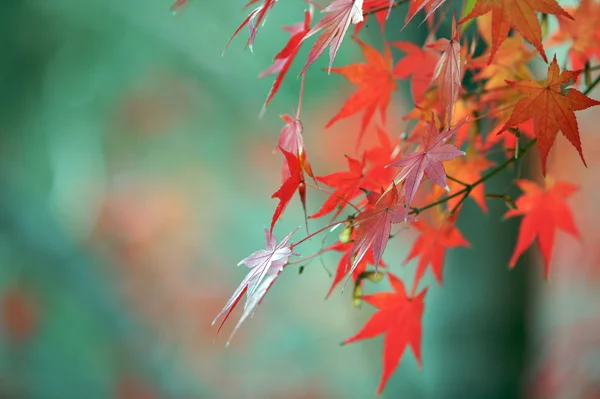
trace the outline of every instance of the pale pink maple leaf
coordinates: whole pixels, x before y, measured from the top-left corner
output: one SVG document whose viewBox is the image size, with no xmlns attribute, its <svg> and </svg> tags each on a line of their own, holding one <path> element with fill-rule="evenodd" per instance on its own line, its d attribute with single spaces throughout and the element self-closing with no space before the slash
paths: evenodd
<svg viewBox="0 0 600 399">
<path fill-rule="evenodd" d="M 406 206 L 409 207 L 424 176 L 428 178 L 436 184 L 444 188 L 449 192 L 445 170 L 441 161 L 447 161 L 459 156 L 464 156 L 466 153 L 458 149 L 454 145 L 446 143 L 448 139 L 457 132 L 466 121 L 466 119 L 456 126 L 439 134 L 432 117 L 428 131 L 424 134 L 422 142 L 423 150 L 409 153 L 398 161 L 386 166 L 399 166 L 404 168 L 394 179 L 394 184 L 399 184 L 405 180 L 404 193 L 406 200 Z"/>
<path fill-rule="evenodd" d="M 443 51 L 434 72 L 433 80 L 437 83 L 438 98 L 441 104 L 441 113 L 440 118 L 444 126 L 448 126 L 452 120 L 454 103 L 457 101 L 462 84 L 462 77 L 463 75 L 460 52 L 460 45 L 458 33 L 455 20 L 453 18 L 452 33 L 451 40 L 441 39 L 431 46 L 437 47 Z"/>
<path fill-rule="evenodd" d="M 299 256 L 298 254 L 294 253 L 288 244 L 296 229 L 282 239 L 282 240 L 277 246 L 276 239 L 269 229 L 265 229 L 266 249 L 257 251 L 239 262 L 238 266 L 244 265 L 248 267 L 250 271 L 235 291 L 225 306 L 212 322 L 212 326 L 216 323 L 218 319 L 225 315 L 224 319 L 222 320 L 217 333 L 219 332 L 232 311 L 245 293 L 247 296 L 243 314 L 233 330 L 226 344 L 228 346 L 233 337 L 243 322 L 254 313 L 269 289 L 285 266 L 292 255 Z"/>
<path fill-rule="evenodd" d="M 363 12 L 362 10 L 363 0 L 335 0 L 323 10 L 327 15 L 320 20 L 306 35 L 303 40 L 305 40 L 310 37 L 321 31 L 324 31 L 315 42 L 310 51 L 305 65 L 299 74 L 304 74 L 309 66 L 316 61 L 329 45 L 329 54 L 330 60 L 328 72 L 330 72 L 336 55 L 350 23 L 356 24 L 363 21 Z"/>
<path fill-rule="evenodd" d="M 386 247 L 391 231 L 391 225 L 397 223 L 405 222 L 412 218 L 408 213 L 406 206 L 400 203 L 397 189 L 395 185 L 392 185 L 392 189 L 380 195 L 371 191 L 367 197 L 368 201 L 367 209 L 357 216 L 354 222 L 358 227 L 356 231 L 356 237 L 351 252 L 355 257 L 350 256 L 348 261 L 351 265 L 346 282 L 371 248 L 373 249 L 374 262 L 376 271 Z"/>
</svg>

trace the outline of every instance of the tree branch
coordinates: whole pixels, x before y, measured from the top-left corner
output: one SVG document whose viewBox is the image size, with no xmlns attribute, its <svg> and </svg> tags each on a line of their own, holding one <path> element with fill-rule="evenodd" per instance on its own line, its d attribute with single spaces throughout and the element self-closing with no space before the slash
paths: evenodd
<svg viewBox="0 0 600 399">
<path fill-rule="evenodd" d="M 483 176 L 475 182 L 465 186 L 465 188 L 451 195 L 419 208 L 414 208 L 408 213 L 412 215 L 417 215 L 422 212 L 433 207 L 445 203 L 451 199 L 464 195 L 459 204 L 462 203 L 474 188 L 483 183 L 513 163 L 517 159 L 514 157 L 510 157 L 504 162 Z M 535 144 L 537 140 L 533 139 L 524 146 L 519 152 L 519 156 L 523 155 Z"/>
<path fill-rule="evenodd" d="M 470 184 L 465 184 L 459 181 L 458 183 L 462 184 L 466 187 L 453 194 L 419 208 L 411 208 L 410 215 L 417 215 L 426 210 L 445 203 L 450 200 L 459 196 L 463 195 L 463 197 L 450 213 L 453 213 L 463 203 L 475 187 L 481 184 L 495 175 L 513 163 L 531 149 L 537 141 L 537 139 L 533 139 L 526 144 L 523 148 L 515 152 L 515 156 L 509 158 L 504 162 L 483 176 L 475 182 Z M 600 82 L 600 76 L 598 76 L 586 89 L 583 93 L 585 95 L 589 94 Z M 589 69 L 600 69 L 600 66 L 596 66 Z"/>
</svg>

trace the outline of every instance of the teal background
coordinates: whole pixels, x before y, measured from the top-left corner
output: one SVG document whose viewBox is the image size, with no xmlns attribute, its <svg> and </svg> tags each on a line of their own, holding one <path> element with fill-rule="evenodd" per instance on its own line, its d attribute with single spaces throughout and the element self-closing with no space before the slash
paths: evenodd
<svg viewBox="0 0 600 399">
<path fill-rule="evenodd" d="M 278 27 L 300 21 L 304 4 L 297 0 L 278 3 L 259 32 L 254 53 L 244 50 L 245 30 L 222 56 L 226 41 L 246 14 L 240 2 L 193 1 L 179 14 L 171 15 L 169 0 L 3 0 L 0 11 L 0 294 L 16 293 L 26 305 L 17 314 L 34 319 L 31 329 L 15 335 L 4 321 L 0 328 L 0 397 L 45 399 L 98 398 L 373 398 L 381 371 L 381 338 L 342 347 L 338 344 L 356 332 L 373 312 L 367 307 L 352 309 L 349 291 L 323 300 L 331 281 L 317 260 L 299 276 L 292 267 L 285 270 L 254 317 L 242 327 L 229 349 L 223 348 L 229 329 L 216 338 L 210 323 L 243 277 L 238 261 L 263 245 L 263 227 L 268 226 L 276 201 L 269 198 L 279 184 L 280 159 L 271 153 L 281 128 L 280 114 L 292 112 L 301 82 L 295 78 L 309 50 L 303 49 L 263 120 L 257 118 L 273 79 L 256 79 L 288 39 Z M 424 319 L 423 370 L 419 371 L 409 350 L 381 398 L 523 398 L 531 359 L 528 311 L 530 307 L 532 267 L 522 264 L 509 273 L 506 265 L 515 241 L 517 221 L 500 222 L 504 204 L 491 202 L 488 216 L 468 201 L 459 225 L 472 248 L 448 251 L 444 285 L 430 287 Z M 326 132 L 322 128 L 352 90 L 342 78 L 318 71 L 327 63 L 324 58 L 317 62 L 307 81 L 304 113 L 307 147 L 317 174 L 326 174 L 345 165 L 338 147 L 357 119 Z M 402 33 L 403 8 L 393 11 L 385 36 L 390 40 L 425 41 L 426 27 L 413 23 Z M 386 253 L 386 261 L 400 278 L 410 278 L 413 269 L 401 266 L 411 241 L 395 240 Z M 389 112 L 393 135 L 406 127 L 400 119 L 407 109 L 408 85 L 403 82 Z M 275 232 L 279 238 L 302 223 L 301 209 L 295 198 Z M 334 61 L 339 67 L 361 58 L 348 39 Z M 364 36 L 380 47 L 379 26 L 371 19 Z M 309 207 L 314 212 L 324 198 L 310 192 Z M 510 171 L 488 188 L 505 187 L 512 176 Z M 319 249 L 319 239 L 301 249 L 307 255 Z M 338 259 L 326 256 L 323 263 L 332 272 Z"/>
</svg>

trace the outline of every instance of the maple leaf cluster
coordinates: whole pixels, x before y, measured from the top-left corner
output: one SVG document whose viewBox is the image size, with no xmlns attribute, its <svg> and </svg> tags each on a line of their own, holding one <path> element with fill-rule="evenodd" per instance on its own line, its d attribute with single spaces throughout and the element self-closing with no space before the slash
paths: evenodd
<svg viewBox="0 0 600 399">
<path fill-rule="evenodd" d="M 422 319 L 428 287 L 423 287 L 428 265 L 438 284 L 442 284 L 445 253 L 449 248 L 470 246 L 456 224 L 465 201 L 471 199 L 486 213 L 486 198 L 501 198 L 508 206 L 506 217 L 522 216 L 518 238 L 509 266 L 513 268 L 521 255 L 537 238 L 544 260 L 544 275 L 547 279 L 557 229 L 581 238 L 567 201 L 578 189 L 570 182 L 554 182 L 550 177 L 540 183 L 520 178 L 515 167 L 514 184 L 524 192 L 518 198 L 486 192 L 485 182 L 501 171 L 509 168 L 535 146 L 539 149 L 542 170 L 545 177 L 548 157 L 560 130 L 586 163 L 575 113 L 600 104 L 587 96 L 600 79 L 590 79 L 596 68 L 590 66 L 600 58 L 600 3 L 595 0 L 582 0 L 576 8 L 563 9 L 556 0 L 476 0 L 470 9 L 461 10 L 462 19 L 451 17 L 447 0 L 334 0 L 322 5 L 309 0 L 304 15 L 296 24 L 281 28 L 290 35 L 286 44 L 259 78 L 276 75 L 260 114 L 261 118 L 274 100 L 301 48 L 309 46 L 307 59 L 302 62 L 298 105 L 292 115 L 281 116 L 284 123 L 276 147 L 282 155 L 282 184 L 271 196 L 278 201 L 265 236 L 266 247 L 239 262 L 251 270 L 216 319 L 224 316 L 223 323 L 245 294 L 244 311 L 232 334 L 256 309 L 286 266 L 304 264 L 326 252 L 342 253 L 327 297 L 341 283 L 353 282 L 352 300 L 358 307 L 363 301 L 378 309 L 364 327 L 345 344 L 385 334 L 383 345 L 383 373 L 377 392 L 381 393 L 409 345 L 421 366 Z M 347 170 L 321 174 L 313 172 L 305 145 L 301 112 L 306 80 L 323 71 L 314 67 L 328 48 L 325 72 L 343 77 L 357 88 L 325 126 L 329 128 L 341 120 L 363 114 L 356 133 L 356 155 L 346 155 Z M 382 41 L 381 50 L 359 38 L 369 17 L 376 17 L 383 35 L 389 14 L 406 3 L 408 7 L 405 25 L 421 12 L 430 33 L 423 45 L 407 41 Z M 418 258 L 415 276 L 408 291 L 404 282 L 389 271 L 391 267 L 382 260 L 390 239 L 405 229 L 416 233 L 416 238 L 404 264 Z M 393 137 L 385 115 L 401 80 L 409 81 L 413 107 L 403 118 L 414 125 L 411 131 Z M 250 33 L 245 45 L 252 50 L 270 11 L 277 6 L 278 0 L 250 0 L 245 6 L 252 9 L 233 34 L 226 46 L 246 27 Z M 306 236 L 294 242 L 291 233 L 277 244 L 273 231 L 295 195 L 299 197 L 305 214 Z M 296 248 L 317 235 L 333 229 L 341 230 L 337 240 L 318 252 L 300 257 Z M 343 44 L 359 46 L 363 61 L 334 67 L 337 53 Z M 560 67 L 556 56 L 547 57 L 549 47 L 569 42 L 568 57 L 572 70 Z M 385 273 L 392 291 L 363 295 L 365 282 L 379 283 Z M 328 197 L 312 215 L 307 209 L 307 189 Z M 546 39 L 539 18 L 558 18 L 559 29 Z M 546 76 L 535 76 L 529 65 L 536 57 L 548 64 Z M 363 135 L 375 130 L 378 140 L 372 148 L 361 149 Z M 329 223 L 311 233 L 309 223 L 331 214 Z M 505 154 L 504 161 L 497 164 L 488 159 L 492 152 Z M 584 92 L 578 90 L 583 72 L 587 88 Z M 178 0 L 172 9 L 180 9 L 188 0 Z M 442 29 L 444 21 L 452 22 L 448 33 Z"/>
</svg>

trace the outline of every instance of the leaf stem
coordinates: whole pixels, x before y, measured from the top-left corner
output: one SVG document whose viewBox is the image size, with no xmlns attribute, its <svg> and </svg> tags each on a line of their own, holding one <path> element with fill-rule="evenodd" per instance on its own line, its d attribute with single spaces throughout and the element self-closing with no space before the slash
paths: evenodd
<svg viewBox="0 0 600 399">
<path fill-rule="evenodd" d="M 290 261 L 288 261 L 287 265 L 302 263 L 315 258 L 327 252 L 332 251 L 335 247 L 336 243 L 322 249 L 314 254 L 303 258 L 297 259 Z"/>
<path fill-rule="evenodd" d="M 308 235 L 302 239 L 297 242 L 290 245 L 290 249 L 292 249 L 298 246 L 302 243 L 306 241 L 320 233 L 328 229 L 343 223 L 345 222 L 345 220 L 341 220 L 343 221 L 334 222 L 327 225 L 323 227 Z"/>
</svg>

